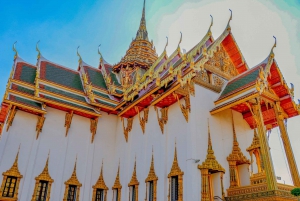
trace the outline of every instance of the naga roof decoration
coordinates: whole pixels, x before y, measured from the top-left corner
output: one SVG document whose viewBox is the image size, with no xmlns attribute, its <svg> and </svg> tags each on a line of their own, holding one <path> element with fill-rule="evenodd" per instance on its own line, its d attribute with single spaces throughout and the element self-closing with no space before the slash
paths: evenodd
<svg viewBox="0 0 300 201">
<path fill-rule="evenodd" d="M 210 135 L 210 131 L 209 122 L 208 125 L 208 144 L 207 155 L 205 161 L 200 165 L 198 165 L 198 167 L 200 170 L 203 169 L 208 169 L 209 171 L 209 172 L 213 173 L 217 172 L 221 172 L 225 173 L 225 170 L 219 163 L 216 159 L 215 154 L 214 156 L 214 151 L 212 147 L 211 137 Z"/>
<path fill-rule="evenodd" d="M 294 101 L 294 89 L 288 87 L 281 73 L 277 63 L 274 57 L 275 57 L 273 50 L 276 46 L 276 40 L 269 55 L 266 59 L 256 66 L 235 77 L 228 82 L 222 91 L 218 99 L 215 103 L 216 107 L 211 111 L 211 115 L 230 108 L 243 114 L 243 118 L 247 121 L 251 128 L 256 128 L 255 121 L 251 112 L 248 104 L 252 104 L 249 100 L 259 96 L 263 97 L 261 104 L 264 122 L 265 125 L 269 125 L 272 128 L 277 126 L 277 123 L 274 109 L 270 106 L 269 101 L 279 101 L 286 119 L 300 114 L 300 111 L 297 105 Z"/>
<path fill-rule="evenodd" d="M 178 47 L 168 56 L 165 48 L 158 58 L 153 43 L 149 42 L 145 14 L 145 0 L 144 3 L 142 16 L 137 34 L 122 60 L 117 65 L 112 65 L 105 61 L 98 46 L 98 54 L 100 55 L 99 64 L 97 68 L 91 66 L 84 62 L 77 48 L 79 60 L 78 69 L 73 70 L 50 61 L 43 57 L 37 43 L 36 47 L 37 53 L 37 65 L 32 65 L 22 60 L 19 56 L 14 43 L 13 48 L 14 54 L 14 62 L 1 107 L 0 116 L 0 127 L 2 127 L 10 109 L 15 105 L 17 110 L 22 110 L 40 116 L 47 113 L 46 106 L 93 119 L 101 116 L 101 111 L 127 118 L 132 118 L 150 106 L 166 108 L 184 98 L 195 93 L 194 84 L 200 85 L 220 94 L 219 99 L 215 102 L 216 106 L 211 112 L 213 114 L 227 108 L 231 108 L 241 112 L 245 111 L 244 117 L 252 128 L 253 120 L 246 105 L 240 104 L 233 107 L 234 103 L 253 97 L 259 90 L 260 94 L 268 94 L 268 98 L 279 98 L 286 115 L 291 117 L 299 114 L 297 107 L 293 100 L 293 90 L 288 88 L 274 59 L 273 48 L 268 58 L 256 67 L 249 69 L 231 31 L 230 22 L 232 18 L 232 12 L 225 30 L 215 41 L 212 35 L 211 28 L 213 24 L 213 17 L 208 30 L 203 39 L 186 53 L 181 52 L 180 44 L 183 37 L 181 33 Z M 266 87 L 269 82 L 270 88 Z"/>
</svg>

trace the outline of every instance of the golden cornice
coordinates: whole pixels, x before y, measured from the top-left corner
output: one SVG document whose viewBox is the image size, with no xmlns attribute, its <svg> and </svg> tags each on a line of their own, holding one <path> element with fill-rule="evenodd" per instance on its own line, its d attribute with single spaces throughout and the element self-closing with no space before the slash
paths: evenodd
<svg viewBox="0 0 300 201">
<path fill-rule="evenodd" d="M 84 92 L 83 92 L 79 90 L 74 89 L 69 87 L 67 87 L 63 85 L 58 84 L 50 81 L 39 78 L 39 84 L 42 84 L 47 85 L 51 87 L 57 88 L 61 90 L 65 90 L 69 92 L 70 93 L 75 93 L 73 94 L 81 96 L 86 97 Z"/>
<path fill-rule="evenodd" d="M 222 107 L 217 109 L 217 110 L 210 111 L 211 116 L 212 115 L 218 113 L 222 111 L 230 108 L 234 106 L 248 101 L 249 100 L 253 99 L 257 97 L 259 97 L 259 93 L 258 92 L 253 94 L 249 96 L 247 96 L 247 97 L 231 103 L 226 105 Z"/>
<path fill-rule="evenodd" d="M 29 84 L 29 83 L 14 79 L 11 79 L 11 83 L 16 84 L 21 86 L 25 86 L 23 87 L 28 88 L 34 90 L 35 89 L 35 85 L 31 84 Z"/>
<path fill-rule="evenodd" d="M 160 101 L 172 93 L 180 87 L 180 84 L 176 82 L 177 83 L 172 84 L 172 85 L 169 90 L 160 96 L 159 96 L 155 99 L 152 101 L 151 106 L 153 106 L 160 102 Z"/>
<path fill-rule="evenodd" d="M 26 108 L 24 109 L 30 110 L 37 113 L 41 114 L 45 114 L 47 113 L 46 111 L 37 109 L 38 108 L 31 107 L 27 105 L 22 104 L 14 101 L 8 100 L 6 100 L 3 102 L 14 105 L 21 108 Z"/>
<path fill-rule="evenodd" d="M 225 97 L 226 98 L 223 98 L 214 102 L 215 105 L 217 105 L 228 100 L 237 96 L 247 91 L 255 88 L 255 85 L 251 85 L 253 86 L 250 86 L 233 94 Z"/>
<path fill-rule="evenodd" d="M 53 101 L 45 98 L 38 97 L 40 98 L 36 98 L 37 100 L 42 101 L 46 103 L 49 103 L 57 105 L 63 107 L 67 108 L 71 110 L 77 111 L 87 114 L 99 117 L 103 116 L 102 115 L 95 112 L 90 112 L 86 110 L 75 107 L 65 104 L 56 102 L 57 101 Z M 88 108 L 91 109 L 93 108 Z"/>
</svg>

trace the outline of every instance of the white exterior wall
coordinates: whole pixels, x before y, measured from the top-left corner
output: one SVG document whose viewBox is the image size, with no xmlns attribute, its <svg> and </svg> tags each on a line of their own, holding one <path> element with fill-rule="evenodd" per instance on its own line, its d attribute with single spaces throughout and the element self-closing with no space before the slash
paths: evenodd
<svg viewBox="0 0 300 201">
<path fill-rule="evenodd" d="M 201 175 L 196 163 L 188 159 L 192 158 L 201 160 L 199 164 L 206 159 L 208 137 L 207 126 L 207 121 L 209 117 L 213 148 L 217 159 L 226 171 L 224 178 L 224 191 L 229 187 L 229 166 L 226 158 L 232 151 L 232 133 L 231 112 L 228 110 L 216 115 L 211 116 L 209 112 L 214 106 L 213 102 L 220 95 L 202 87 L 196 85 L 196 96 L 191 98 L 191 111 L 188 124 L 185 120 L 177 103 L 169 107 L 169 119 L 163 134 L 161 133 L 154 108 L 150 108 L 148 121 L 145 134 L 143 135 L 137 115 L 134 119 L 132 130 L 129 135 L 127 144 L 123 134 L 122 121 L 116 116 L 103 113 L 99 121 L 94 143 L 91 143 L 90 123 L 89 119 L 75 115 L 67 137 L 65 137 L 65 112 L 48 107 L 43 129 L 38 140 L 36 140 L 36 130 L 37 116 L 20 111 L 16 114 L 13 124 L 8 132 L 3 132 L 2 138 L 0 142 L 0 173 L 9 169 L 12 165 L 20 143 L 21 147 L 19 159 L 19 168 L 23 177 L 20 184 L 19 195 L 19 201 L 27 201 L 31 199 L 35 182 L 34 178 L 42 172 L 46 161 L 47 155 L 50 149 L 49 173 L 54 180 L 51 191 L 51 200 L 57 201 L 63 199 L 65 187 L 64 182 L 70 178 L 74 167 L 75 159 L 77 154 L 77 176 L 82 185 L 80 192 L 80 201 L 87 201 L 92 199 L 92 187 L 99 177 L 102 159 L 104 163 L 104 177 L 106 184 L 109 188 L 107 200 L 112 200 L 112 187 L 114 183 L 120 159 L 120 179 L 122 186 L 122 201 L 128 200 L 129 191 L 128 184 L 131 178 L 136 156 L 137 166 L 137 177 L 140 183 L 139 188 L 139 200 L 145 200 L 146 188 L 145 180 L 149 171 L 153 146 L 156 173 L 159 179 L 157 185 L 157 200 L 167 200 L 169 188 L 167 176 L 171 168 L 174 156 L 175 139 L 176 141 L 179 166 L 184 173 L 183 180 L 183 191 L 184 201 L 200 200 L 201 188 Z M 245 149 L 252 143 L 253 132 L 242 118 L 241 114 L 234 112 L 235 127 L 240 147 L 246 156 L 250 158 Z M 243 184 L 248 182 L 247 170 L 243 166 L 240 176 Z M 219 197 L 221 192 L 215 192 Z M 2 175 L 0 175 L 0 181 L 2 181 Z M 220 191 L 220 188 L 214 190 Z"/>
</svg>

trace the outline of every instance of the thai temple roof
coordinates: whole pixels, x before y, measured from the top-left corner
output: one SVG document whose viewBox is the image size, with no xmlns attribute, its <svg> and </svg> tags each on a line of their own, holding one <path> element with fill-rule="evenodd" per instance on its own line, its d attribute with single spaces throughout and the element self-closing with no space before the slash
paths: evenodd
<svg viewBox="0 0 300 201">
<path fill-rule="evenodd" d="M 168 56 L 166 49 L 158 56 L 152 41 L 149 41 L 146 23 L 146 6 L 144 1 L 141 20 L 136 36 L 132 41 L 125 55 L 116 65 L 112 65 L 105 61 L 99 49 L 98 53 L 100 57 L 99 64 L 96 68 L 83 61 L 78 48 L 77 53 L 79 58 L 77 71 L 48 60 L 42 56 L 37 43 L 37 64 L 33 65 L 21 59 L 14 44 L 13 48 L 15 52 L 14 63 L 1 107 L 0 118 L 0 127 L 5 120 L 12 105 L 18 109 L 38 115 L 47 114 L 47 106 L 89 118 L 95 119 L 101 116 L 101 111 L 127 118 L 132 118 L 151 105 L 161 108 L 168 107 L 189 94 L 196 83 L 220 95 L 215 102 L 215 107 L 211 111 L 211 115 L 230 108 L 242 113 L 251 128 L 255 127 L 252 116 L 247 105 L 243 104 L 236 104 L 242 99 L 252 98 L 255 94 L 260 94 L 277 99 L 279 98 L 288 118 L 298 115 L 299 111 L 293 99 L 293 90 L 288 87 L 285 82 L 274 57 L 273 48 L 269 56 L 262 62 L 253 68 L 249 68 L 232 34 L 230 23 L 232 19 L 232 13 L 222 34 L 215 40 L 212 36 L 211 28 L 213 24 L 213 18 L 205 36 L 192 48 L 186 53 L 181 52 L 180 43 L 184 39 L 181 33 L 177 48 Z M 276 123 L 270 121 L 274 117 L 274 113 L 268 116 L 265 123 L 270 123 L 276 127 Z"/>
</svg>

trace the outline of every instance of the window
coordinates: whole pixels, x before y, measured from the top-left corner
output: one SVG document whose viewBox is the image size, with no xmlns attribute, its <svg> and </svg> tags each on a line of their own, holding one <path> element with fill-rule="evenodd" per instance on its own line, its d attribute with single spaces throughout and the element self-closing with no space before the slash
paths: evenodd
<svg viewBox="0 0 300 201">
<path fill-rule="evenodd" d="M 48 181 L 46 181 L 40 180 L 36 193 L 36 201 L 46 201 L 48 188 Z"/>
<path fill-rule="evenodd" d="M 97 189 L 96 192 L 96 196 L 95 201 L 104 201 L 104 190 L 102 189 Z"/>
<path fill-rule="evenodd" d="M 114 197 L 113 201 L 118 201 L 119 197 L 119 189 L 115 189 L 113 190 L 114 192 Z"/>
<path fill-rule="evenodd" d="M 177 201 L 178 199 L 178 176 L 175 176 L 171 177 L 171 201 Z"/>
<path fill-rule="evenodd" d="M 136 199 L 136 191 L 135 186 L 131 186 L 131 201 L 135 201 Z"/>
<path fill-rule="evenodd" d="M 14 197 L 15 190 L 17 179 L 16 177 L 8 176 L 6 180 L 2 196 L 5 197 Z"/>
<path fill-rule="evenodd" d="M 75 185 L 69 185 L 68 194 L 67 201 L 76 201 L 76 194 L 77 186 Z"/>
<path fill-rule="evenodd" d="M 147 201 L 153 201 L 154 190 L 153 189 L 154 183 L 155 182 L 151 181 L 149 183 L 149 200 Z"/>
</svg>

